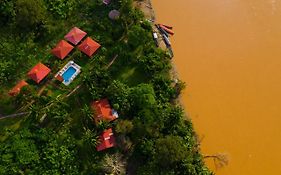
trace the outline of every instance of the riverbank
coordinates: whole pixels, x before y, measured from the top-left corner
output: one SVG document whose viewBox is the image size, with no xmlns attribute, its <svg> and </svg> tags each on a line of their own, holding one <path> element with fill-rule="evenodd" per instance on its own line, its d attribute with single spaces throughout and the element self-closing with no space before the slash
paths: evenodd
<svg viewBox="0 0 281 175">
<path fill-rule="evenodd" d="M 157 19 L 155 12 L 152 5 L 152 1 L 150 0 L 145 0 L 141 1 L 135 1 L 134 3 L 135 7 L 140 8 L 144 15 L 144 18 L 148 21 L 152 23 L 153 30 L 157 32 L 159 39 L 158 38 L 159 43 L 159 47 L 166 51 L 168 51 L 168 50 L 162 38 L 160 37 L 161 35 L 158 31 L 158 30 L 155 26 Z M 180 80 L 180 79 L 176 66 L 173 59 L 171 59 L 171 63 L 172 67 L 171 72 L 170 70 L 171 77 L 175 83 L 176 82 Z M 183 104 L 181 99 L 180 97 L 176 100 L 181 104 L 179 105 L 183 106 Z"/>
<path fill-rule="evenodd" d="M 157 22 L 157 16 L 152 5 L 152 1 L 150 0 L 144 0 L 142 1 L 135 1 L 135 6 L 140 9 L 144 14 L 145 19 L 150 22 L 153 23 L 152 26 L 154 31 L 158 31 L 158 30 L 155 26 L 155 25 Z M 170 71 L 171 79 L 175 82 L 181 81 L 177 68 L 176 64 L 174 60 L 175 59 L 171 59 L 171 65 L 172 67 Z M 191 120 L 191 119 L 186 110 L 185 105 L 183 99 L 183 94 L 181 93 L 177 99 L 176 98 L 175 102 L 184 109 L 184 114 L 186 119 Z M 167 51 L 167 48 L 162 38 L 159 43 L 159 47 L 164 50 Z M 202 138 L 199 137 L 196 132 L 194 133 L 198 143 L 199 149 L 200 151 L 200 146 Z M 184 82 L 184 85 L 187 86 L 186 82 Z M 162 35 L 158 33 L 158 37 Z"/>
</svg>

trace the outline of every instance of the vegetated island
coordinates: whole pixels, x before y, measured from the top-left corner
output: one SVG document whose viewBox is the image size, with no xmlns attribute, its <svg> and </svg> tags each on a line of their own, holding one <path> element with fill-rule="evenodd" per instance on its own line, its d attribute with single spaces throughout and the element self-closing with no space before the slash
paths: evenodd
<svg viewBox="0 0 281 175">
<path fill-rule="evenodd" d="M 199 151 L 198 144 L 191 122 L 185 119 L 183 110 L 176 100 L 185 85 L 180 81 L 174 82 L 170 73 L 172 65 L 168 54 L 155 46 L 152 35 L 152 24 L 144 19 L 144 15 L 139 9 L 134 7 L 132 0 L 78 0 L 2 0 L 0 4 L 0 104 L 0 174 L 53 174 L 105 174 L 170 175 L 174 174 L 184 175 L 211 174 L 202 161 L 202 156 Z"/>
</svg>

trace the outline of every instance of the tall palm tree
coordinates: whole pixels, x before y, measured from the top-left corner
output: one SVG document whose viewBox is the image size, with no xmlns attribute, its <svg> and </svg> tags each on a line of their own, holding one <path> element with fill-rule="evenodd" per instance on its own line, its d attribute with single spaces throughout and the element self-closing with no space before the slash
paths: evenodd
<svg viewBox="0 0 281 175">
<path fill-rule="evenodd" d="M 83 114 L 83 118 L 85 122 L 85 125 L 89 126 L 89 125 L 93 123 L 93 117 L 94 113 L 90 108 L 88 105 L 84 105 L 84 106 L 81 110 Z"/>
<path fill-rule="evenodd" d="M 119 152 L 114 154 L 110 155 L 107 154 L 104 158 L 102 162 L 102 168 L 104 172 L 104 173 L 114 175 L 125 175 L 126 171 L 126 161 Z"/>
</svg>

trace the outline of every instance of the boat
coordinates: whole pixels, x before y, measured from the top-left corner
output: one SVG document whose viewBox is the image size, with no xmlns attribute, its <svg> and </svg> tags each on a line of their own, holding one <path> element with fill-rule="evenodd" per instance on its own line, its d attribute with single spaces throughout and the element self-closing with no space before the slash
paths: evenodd
<svg viewBox="0 0 281 175">
<path fill-rule="evenodd" d="M 170 26 L 162 24 L 164 26 L 167 28 L 172 30 L 173 28 L 174 27 Z"/>
<path fill-rule="evenodd" d="M 161 24 L 159 24 L 160 28 L 161 28 L 167 32 L 168 33 L 172 35 L 174 35 L 174 32 L 170 29 L 166 27 Z"/>
<path fill-rule="evenodd" d="M 157 47 L 159 47 L 158 36 L 156 32 L 154 30 L 153 34 L 153 38 Z"/>
<path fill-rule="evenodd" d="M 159 26 L 160 25 L 155 24 L 156 27 L 162 35 L 166 35 L 164 36 L 169 37 L 169 34 L 163 29 Z"/>
<path fill-rule="evenodd" d="M 171 43 L 168 37 L 164 35 L 163 34 L 163 38 L 165 43 L 167 47 L 167 48 L 171 46 Z"/>
</svg>

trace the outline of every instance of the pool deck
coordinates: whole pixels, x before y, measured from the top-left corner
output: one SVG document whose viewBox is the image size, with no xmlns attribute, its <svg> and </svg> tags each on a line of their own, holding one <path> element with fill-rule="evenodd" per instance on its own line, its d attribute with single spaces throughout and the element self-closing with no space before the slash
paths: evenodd
<svg viewBox="0 0 281 175">
<path fill-rule="evenodd" d="M 67 81 L 63 80 L 62 83 L 67 86 L 70 84 L 81 71 L 81 67 L 75 63 L 73 62 L 75 61 L 69 61 L 55 76 L 55 77 L 59 76 L 63 77 L 63 74 L 70 68 L 68 67 L 73 67 L 76 71 L 71 77 L 69 80 L 70 81 Z"/>
</svg>

